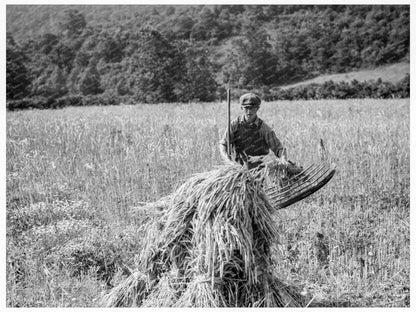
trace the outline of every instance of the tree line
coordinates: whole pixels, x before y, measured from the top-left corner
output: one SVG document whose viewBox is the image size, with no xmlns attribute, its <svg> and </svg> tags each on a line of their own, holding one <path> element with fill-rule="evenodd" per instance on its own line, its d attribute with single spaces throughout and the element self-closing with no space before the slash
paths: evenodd
<svg viewBox="0 0 416 312">
<path fill-rule="evenodd" d="M 384 5 L 380 6 L 317 5 L 313 6 L 218 5 L 214 6 L 147 6 L 143 8 L 116 6 L 111 10 L 101 11 L 99 5 L 94 14 L 81 6 L 65 8 L 54 8 L 55 26 L 47 31 L 41 31 L 24 39 L 17 33 L 8 32 L 6 50 L 7 63 L 6 90 L 7 100 L 16 107 L 32 104 L 36 107 L 60 107 L 68 105 L 103 105 L 125 103 L 143 103 L 213 101 L 222 98 L 227 87 L 245 90 L 263 90 L 263 94 L 274 94 L 273 98 L 291 98 L 290 92 L 279 88 L 287 84 L 308 79 L 324 73 L 340 73 L 392 63 L 408 58 L 410 41 L 409 6 Z M 356 84 L 345 93 L 369 97 L 376 96 L 372 93 L 355 92 Z M 397 86 L 387 86 L 383 92 L 398 90 Z M 322 87 L 315 97 L 325 94 Z M 345 92 L 332 92 L 341 98 Z M 308 87 L 309 94 L 319 87 Z M 107 13 L 105 22 L 98 18 Z M 292 94 L 305 92 L 299 89 Z M 402 97 L 405 92 L 396 91 Z M 336 87 L 347 89 L 345 85 Z"/>
</svg>

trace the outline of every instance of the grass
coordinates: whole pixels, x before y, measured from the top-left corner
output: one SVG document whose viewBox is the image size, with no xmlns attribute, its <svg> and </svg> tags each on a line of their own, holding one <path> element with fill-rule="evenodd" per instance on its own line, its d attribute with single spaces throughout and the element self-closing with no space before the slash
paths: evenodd
<svg viewBox="0 0 416 312">
<path fill-rule="evenodd" d="M 52 111 L 7 112 L 6 183 L 7 197 L 7 307 L 97 307 L 99 298 L 125 276 L 143 247 L 141 225 L 128 211 L 143 201 L 154 201 L 173 192 L 190 174 L 211 170 L 221 162 L 217 147 L 218 141 L 226 125 L 226 104 L 197 104 L 188 105 L 170 104 L 109 107 L 68 108 Z M 284 282 L 301 287 L 306 296 L 313 298 L 311 305 L 320 302 L 335 305 L 394 307 L 409 306 L 410 269 L 410 241 L 409 190 L 410 186 L 409 99 L 401 100 L 310 101 L 265 103 L 258 114 L 271 126 L 288 149 L 289 158 L 303 165 L 318 161 L 317 147 L 321 137 L 338 171 L 332 181 L 313 196 L 277 213 L 275 218 L 281 232 L 280 245 L 272 254 L 278 264 L 274 273 Z M 233 103 L 232 113 L 235 117 L 240 109 Z"/>
</svg>

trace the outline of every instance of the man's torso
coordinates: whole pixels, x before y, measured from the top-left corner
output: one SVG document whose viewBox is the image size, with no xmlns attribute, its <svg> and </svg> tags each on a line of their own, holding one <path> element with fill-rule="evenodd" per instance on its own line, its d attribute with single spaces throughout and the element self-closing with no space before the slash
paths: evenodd
<svg viewBox="0 0 416 312">
<path fill-rule="evenodd" d="M 245 155 L 252 156 L 258 156 L 267 155 L 269 151 L 269 148 L 266 142 L 265 137 L 267 127 L 261 119 L 257 117 L 256 121 L 251 124 L 246 123 L 241 116 L 232 122 L 231 127 L 231 144 L 235 150 L 237 156 L 244 157 Z"/>
</svg>

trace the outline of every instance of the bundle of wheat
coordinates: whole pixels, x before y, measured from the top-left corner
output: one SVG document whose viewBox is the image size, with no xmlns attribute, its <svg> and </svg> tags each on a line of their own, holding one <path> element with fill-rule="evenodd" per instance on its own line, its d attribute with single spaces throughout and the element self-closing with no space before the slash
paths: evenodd
<svg viewBox="0 0 416 312">
<path fill-rule="evenodd" d="M 107 299 L 107 306 L 131 306 L 132 302 L 142 306 L 207 307 L 302 306 L 302 302 L 294 292 L 286 287 L 272 275 L 273 267 L 270 252 L 272 244 L 277 243 L 278 235 L 277 227 L 272 217 L 273 210 L 263 189 L 264 175 L 257 170 L 249 170 L 238 165 L 222 166 L 215 170 L 195 175 L 188 180 L 170 196 L 168 204 L 156 220 L 160 226 L 149 227 L 145 247 L 139 258 L 138 271 L 147 274 L 145 279 L 141 274 L 139 281 L 147 283 L 137 291 L 137 283 L 127 281 L 110 293 Z M 135 299 L 126 298 L 133 292 L 127 288 L 134 288 Z"/>
<path fill-rule="evenodd" d="M 139 271 L 134 271 L 129 277 L 116 287 L 108 294 L 103 297 L 103 304 L 109 307 L 136 307 L 141 305 L 143 300 L 149 293 L 152 287 L 152 282 L 148 280 L 147 276 L 143 274 Z"/>
<path fill-rule="evenodd" d="M 170 274 L 164 274 L 159 280 L 155 286 L 143 302 L 141 307 L 170 307 L 174 306 L 178 299 L 180 294 L 183 290 L 185 286 L 183 282 L 177 279 L 174 275 Z"/>
</svg>

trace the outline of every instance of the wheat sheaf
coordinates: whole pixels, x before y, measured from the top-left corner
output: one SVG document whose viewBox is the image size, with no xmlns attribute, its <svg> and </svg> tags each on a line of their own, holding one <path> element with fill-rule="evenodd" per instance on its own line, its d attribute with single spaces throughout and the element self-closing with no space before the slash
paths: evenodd
<svg viewBox="0 0 416 312">
<path fill-rule="evenodd" d="M 145 237 L 145 247 L 140 253 L 136 270 L 125 280 L 103 297 L 103 305 L 107 307 L 297 307 L 305 306 L 305 302 L 293 287 L 286 285 L 273 274 L 274 264 L 271 255 L 272 245 L 278 243 L 279 231 L 273 216 L 276 210 L 295 203 L 319 189 L 331 179 L 335 171 L 327 163 L 311 166 L 304 169 L 289 162 L 283 163 L 275 159 L 264 161 L 264 165 L 253 169 L 238 165 L 223 165 L 211 171 L 194 175 L 184 182 L 175 192 L 155 203 L 148 203 L 135 209 L 147 215 L 148 219 L 144 226 Z"/>
</svg>

